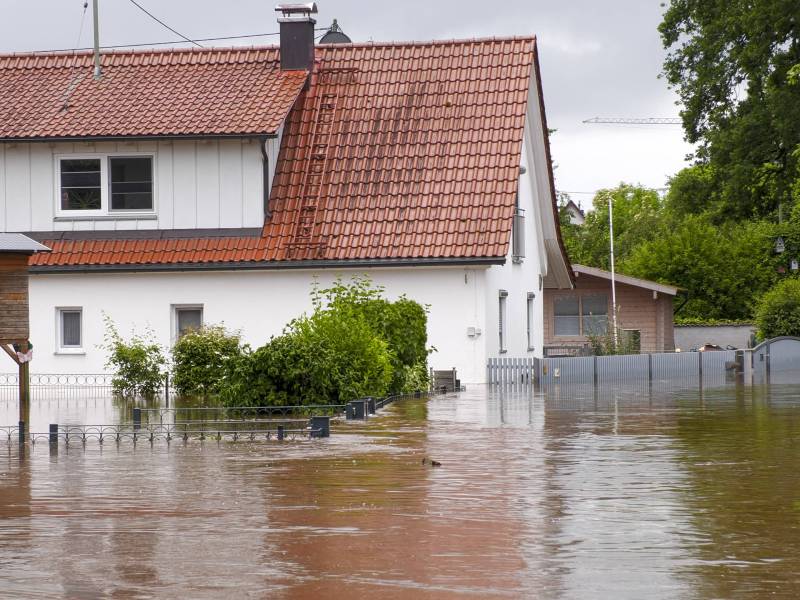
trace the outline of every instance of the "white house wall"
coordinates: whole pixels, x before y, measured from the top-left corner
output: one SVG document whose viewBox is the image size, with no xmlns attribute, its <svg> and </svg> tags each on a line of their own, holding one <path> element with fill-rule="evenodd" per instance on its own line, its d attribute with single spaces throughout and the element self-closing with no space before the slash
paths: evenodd
<svg viewBox="0 0 800 600">
<path fill-rule="evenodd" d="M 259 139 L 227 139 L 227 140 L 111 142 L 0 143 L 0 231 L 25 232 L 36 231 L 108 230 L 262 227 L 264 220 L 263 163 Z M 122 153 L 128 152 L 154 154 L 154 193 L 155 215 L 129 216 L 114 218 L 60 218 L 56 215 L 57 197 L 56 155 Z M 280 142 L 280 138 L 267 140 L 266 147 L 269 164 L 269 183 L 273 180 Z"/>
<path fill-rule="evenodd" d="M 286 323 L 310 308 L 309 292 L 315 273 L 310 271 L 238 271 L 234 272 L 204 272 L 105 274 L 62 274 L 32 275 L 30 281 L 31 340 L 36 348 L 32 371 L 38 373 L 105 373 L 106 352 L 99 348 L 104 336 L 103 313 L 111 317 L 124 335 L 151 327 L 162 345 L 170 346 L 174 305 L 202 305 L 205 324 L 222 323 L 228 328 L 241 331 L 246 341 L 256 348 L 281 331 Z M 485 335 L 468 337 L 469 327 L 485 330 L 485 268 L 415 268 L 370 269 L 369 274 L 376 283 L 385 286 L 388 297 L 396 298 L 402 294 L 429 306 L 429 343 L 437 349 L 430 357 L 430 365 L 437 369 L 457 369 L 463 383 L 484 382 L 486 364 Z M 56 354 L 57 307 L 81 307 L 83 311 L 83 354 Z M 333 271 L 318 272 L 320 284 L 327 285 L 339 274 L 346 280 L 357 271 Z"/>
<path fill-rule="evenodd" d="M 516 358 L 523 357 L 542 357 L 543 335 L 543 294 L 539 284 L 542 264 L 547 264 L 540 241 L 541 234 L 537 224 L 536 192 L 533 162 L 524 145 L 520 164 L 526 166 L 527 173 L 533 175 L 520 177 L 519 194 L 519 204 L 525 215 L 525 256 L 521 263 L 514 265 L 510 249 L 505 264 L 491 267 L 486 273 L 486 315 L 487 329 L 485 339 L 487 355 L 491 357 L 507 356 Z M 499 296 L 501 290 L 507 292 L 506 305 L 506 353 L 500 353 L 499 328 Z M 533 311 L 532 344 L 529 349 L 527 333 L 527 300 L 529 292 L 535 294 Z"/>
</svg>

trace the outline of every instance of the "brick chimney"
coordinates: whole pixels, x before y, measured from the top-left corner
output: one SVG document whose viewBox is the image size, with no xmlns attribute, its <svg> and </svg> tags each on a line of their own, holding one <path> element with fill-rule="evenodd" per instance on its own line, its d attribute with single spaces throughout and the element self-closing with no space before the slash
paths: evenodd
<svg viewBox="0 0 800 600">
<path fill-rule="evenodd" d="M 275 11 L 283 14 L 278 20 L 280 28 L 280 57 L 282 70 L 312 70 L 314 59 L 314 30 L 316 22 L 310 15 L 318 13 L 316 2 L 297 4 L 280 4 L 276 6 Z"/>
</svg>

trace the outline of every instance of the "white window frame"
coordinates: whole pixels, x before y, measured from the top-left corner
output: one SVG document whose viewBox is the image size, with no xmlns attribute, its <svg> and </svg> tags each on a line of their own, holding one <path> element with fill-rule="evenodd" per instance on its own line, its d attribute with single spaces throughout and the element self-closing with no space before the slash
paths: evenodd
<svg viewBox="0 0 800 600">
<path fill-rule="evenodd" d="M 148 216 L 157 214 L 157 164 L 155 152 L 129 152 L 99 153 L 61 154 L 54 155 L 54 171 L 55 213 L 56 217 L 74 219 L 113 218 L 119 216 Z M 152 209 L 129 210 L 111 209 L 110 158 L 136 158 L 147 157 L 151 158 L 152 200 Z M 72 159 L 76 160 L 85 159 L 100 160 L 101 209 L 97 210 L 70 210 L 61 208 L 61 161 Z"/>
<path fill-rule="evenodd" d="M 56 317 L 55 321 L 56 337 L 56 354 L 85 354 L 84 345 L 83 307 L 75 306 L 61 306 L 56 308 Z M 64 345 L 63 332 L 63 313 L 73 313 L 78 312 L 80 316 L 79 322 L 80 328 L 80 344 L 76 346 L 68 346 Z"/>
<path fill-rule="evenodd" d="M 200 310 L 200 317 L 201 327 L 205 325 L 204 314 L 204 305 L 201 303 L 195 303 L 193 304 L 175 304 L 171 305 L 171 321 L 172 343 L 174 344 L 179 338 L 179 333 L 178 328 L 179 324 L 178 313 L 182 310 Z"/>
<path fill-rule="evenodd" d="M 534 331 L 535 293 L 528 291 L 526 301 L 527 338 L 527 348 L 528 352 L 534 351 L 533 336 Z"/>
<path fill-rule="evenodd" d="M 499 353 L 506 353 L 508 350 L 508 313 L 507 306 L 508 292 L 505 290 L 499 290 L 498 299 L 498 323 L 499 345 Z"/>
</svg>

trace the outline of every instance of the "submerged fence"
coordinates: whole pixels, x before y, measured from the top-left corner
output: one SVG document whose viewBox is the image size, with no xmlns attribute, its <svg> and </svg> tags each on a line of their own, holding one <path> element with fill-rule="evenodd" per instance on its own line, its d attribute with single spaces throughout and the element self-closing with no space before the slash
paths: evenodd
<svg viewBox="0 0 800 600">
<path fill-rule="evenodd" d="M 113 394 L 112 383 L 113 376 L 109 374 L 41 374 L 31 373 L 30 378 L 30 399 L 41 401 L 47 400 L 96 399 L 104 399 L 109 397 Z M 0 373 L 0 401 L 10 400 L 14 401 L 19 399 L 19 376 L 15 373 Z"/>
<path fill-rule="evenodd" d="M 769 340 L 752 349 L 700 352 L 545 358 L 497 358 L 489 360 L 487 366 L 487 382 L 491 384 L 513 384 L 550 386 L 560 384 L 612 385 L 642 382 L 655 382 L 676 385 L 699 386 L 719 386 L 738 381 L 745 384 L 774 383 L 800 383 L 800 338 L 782 337 Z"/>
</svg>

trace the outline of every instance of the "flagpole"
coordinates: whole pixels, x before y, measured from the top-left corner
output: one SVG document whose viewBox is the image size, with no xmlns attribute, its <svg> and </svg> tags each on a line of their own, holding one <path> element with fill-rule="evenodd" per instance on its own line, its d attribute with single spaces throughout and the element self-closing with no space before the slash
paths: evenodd
<svg viewBox="0 0 800 600">
<path fill-rule="evenodd" d="M 613 335 L 615 350 L 618 346 L 617 307 L 616 298 L 615 273 L 614 237 L 613 228 L 613 195 L 609 194 L 609 219 L 610 241 L 610 255 L 611 277 L 612 299 L 612 313 Z"/>
</svg>

